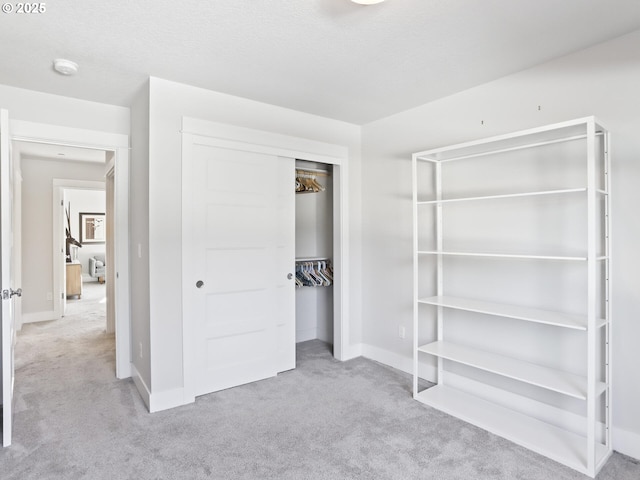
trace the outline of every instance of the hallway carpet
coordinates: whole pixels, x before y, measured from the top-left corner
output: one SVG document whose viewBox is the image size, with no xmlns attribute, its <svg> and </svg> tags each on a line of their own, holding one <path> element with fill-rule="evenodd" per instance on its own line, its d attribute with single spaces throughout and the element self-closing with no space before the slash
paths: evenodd
<svg viewBox="0 0 640 480">
<path fill-rule="evenodd" d="M 114 379 L 114 341 L 104 333 L 104 313 L 87 311 L 72 312 L 60 321 L 26 325 L 19 336 L 16 361 L 16 405 L 14 445 L 0 451 L 0 480 L 60 479 L 113 480 L 237 479 L 328 480 L 353 479 L 493 479 L 554 480 L 587 478 L 572 470 L 468 424 L 411 400 L 410 377 L 362 357 L 342 363 L 333 359 L 327 346 L 317 340 L 298 345 L 298 368 L 271 379 L 199 397 L 195 404 L 153 414 L 148 414 L 131 380 Z M 597 477 L 601 480 L 639 480 L 640 463 L 616 453 Z"/>
</svg>

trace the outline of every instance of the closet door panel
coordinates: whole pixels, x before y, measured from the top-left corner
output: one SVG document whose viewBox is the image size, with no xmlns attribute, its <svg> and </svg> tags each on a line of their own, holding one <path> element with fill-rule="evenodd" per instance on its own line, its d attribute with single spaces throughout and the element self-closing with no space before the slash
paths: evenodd
<svg viewBox="0 0 640 480">
<path fill-rule="evenodd" d="M 207 272 L 205 285 L 209 285 L 209 290 L 213 292 L 246 292 L 254 290 L 271 290 L 267 286 L 273 278 L 273 270 L 277 264 L 273 256 L 269 257 L 268 249 L 221 248 L 219 249 L 209 249 L 206 253 L 206 262 Z"/>
<path fill-rule="evenodd" d="M 190 263 L 185 268 L 185 302 L 190 302 L 187 312 L 193 329 L 195 394 L 200 395 L 274 376 L 279 370 L 281 354 L 281 326 L 296 318 L 287 319 L 287 309 L 280 307 L 291 263 L 285 263 L 287 255 L 283 253 L 288 247 L 294 257 L 293 240 L 289 242 L 286 232 L 279 231 L 287 221 L 280 216 L 294 214 L 283 207 L 282 191 L 281 159 L 275 156 L 218 147 L 203 140 L 186 149 L 188 157 L 183 162 L 189 162 L 184 172 L 183 187 L 188 190 L 184 207 L 188 209 L 185 222 L 187 258 Z"/>
<path fill-rule="evenodd" d="M 274 220 L 274 212 L 269 210 L 267 205 L 228 205 L 217 203 L 208 205 L 207 218 L 207 230 L 208 248 L 217 248 L 262 247 L 268 239 L 270 229 L 268 223 Z M 243 222 L 238 222 L 234 229 L 221 229 L 220 226 L 236 222 L 239 218 Z"/>
</svg>

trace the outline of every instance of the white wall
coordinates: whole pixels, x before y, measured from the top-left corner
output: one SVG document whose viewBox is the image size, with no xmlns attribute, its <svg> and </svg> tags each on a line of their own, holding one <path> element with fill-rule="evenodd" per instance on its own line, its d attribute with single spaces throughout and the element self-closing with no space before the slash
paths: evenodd
<svg viewBox="0 0 640 480">
<path fill-rule="evenodd" d="M 129 134 L 129 112 L 128 108 L 75 99 L 8 86 L 0 85 L 0 108 L 8 109 L 11 120 L 20 120 L 43 123 L 53 125 L 86 129 L 121 134 Z"/>
<path fill-rule="evenodd" d="M 80 236 L 79 213 L 106 213 L 106 194 L 104 190 L 64 189 L 64 202 L 65 208 L 70 207 L 71 236 L 80 242 Z M 78 249 L 78 260 L 82 266 L 83 281 L 98 281 L 89 276 L 89 259 L 97 254 L 105 256 L 106 248 L 105 243 L 99 244 L 84 243 L 82 247 Z M 104 175 L 105 166 L 101 164 L 103 175 Z M 66 227 L 66 218 L 65 220 L 65 229 Z"/>
<path fill-rule="evenodd" d="M 640 458 L 640 384 L 637 380 L 640 351 L 637 344 L 640 337 L 638 279 L 640 224 L 637 220 L 637 207 L 640 203 L 640 114 L 640 48 L 640 30 L 633 33 L 519 73 L 366 125 L 363 129 L 363 350 L 367 355 L 406 370 L 410 369 L 411 335 L 404 340 L 398 338 L 398 326 L 402 325 L 410 333 L 412 320 L 412 288 L 411 153 L 436 147 L 591 115 L 597 116 L 612 133 L 613 222 L 612 235 L 613 273 L 612 277 L 613 329 L 614 449 Z"/>
<path fill-rule="evenodd" d="M 349 164 L 351 179 L 349 189 L 352 263 L 351 302 L 352 342 L 359 342 L 359 264 L 359 188 L 360 128 L 354 125 L 206 90 L 200 89 L 151 77 L 150 84 L 149 199 L 149 234 L 150 322 L 151 382 L 154 393 L 169 395 L 182 388 L 183 379 L 182 362 L 182 307 L 178 300 L 181 289 L 181 188 L 180 184 L 181 158 L 181 119 L 186 116 L 342 145 L 349 147 Z"/>
<path fill-rule="evenodd" d="M 150 342 L 149 269 L 149 140 L 149 120 L 150 116 L 149 101 L 149 85 L 147 84 L 137 94 L 131 108 L 131 138 L 130 187 L 130 260 L 131 290 L 131 339 L 133 371 L 132 376 L 147 403 L 151 387 Z"/>
<path fill-rule="evenodd" d="M 44 313 L 54 311 L 53 299 L 47 299 L 53 290 L 53 179 L 63 179 L 104 181 L 104 165 L 85 162 L 78 162 L 22 157 L 21 165 L 23 179 L 22 190 L 22 287 L 23 291 L 22 306 L 25 322 L 29 321 L 30 316 L 42 320 L 54 318 L 45 318 Z M 72 216 L 72 227 L 75 220 Z"/>
</svg>

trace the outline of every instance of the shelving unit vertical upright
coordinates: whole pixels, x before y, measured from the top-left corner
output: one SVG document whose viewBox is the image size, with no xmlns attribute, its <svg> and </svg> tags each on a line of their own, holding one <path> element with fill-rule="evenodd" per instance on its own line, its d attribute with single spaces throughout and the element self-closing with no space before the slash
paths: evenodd
<svg viewBox="0 0 640 480">
<path fill-rule="evenodd" d="M 593 117 L 589 117 L 476 141 L 419 152 L 413 155 L 414 368 L 413 389 L 415 399 L 494 433 L 593 477 L 611 455 L 611 406 L 610 189 L 609 133 Z M 437 385 L 419 391 L 420 370 L 431 366 Z M 479 174 L 479 166 L 486 165 L 486 171 Z M 464 178 L 466 168 L 472 175 Z"/>
</svg>

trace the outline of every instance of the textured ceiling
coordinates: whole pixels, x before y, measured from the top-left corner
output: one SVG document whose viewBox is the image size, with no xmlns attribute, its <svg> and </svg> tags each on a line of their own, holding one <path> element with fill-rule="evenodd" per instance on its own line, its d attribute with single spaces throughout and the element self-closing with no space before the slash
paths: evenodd
<svg viewBox="0 0 640 480">
<path fill-rule="evenodd" d="M 347 0 L 223 0 L 205 1 L 57 0 L 46 2 L 46 13 L 34 14 L 0 13 L 0 83 L 128 107 L 135 92 L 150 75 L 337 119 L 362 124 L 492 80 L 640 28 L 640 0 L 390 0 L 373 6 L 359 6 Z M 51 60 L 61 57 L 80 63 L 79 75 L 69 78 L 54 73 Z"/>
</svg>

